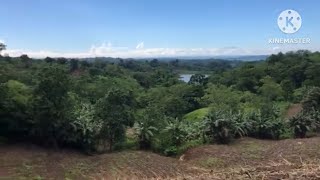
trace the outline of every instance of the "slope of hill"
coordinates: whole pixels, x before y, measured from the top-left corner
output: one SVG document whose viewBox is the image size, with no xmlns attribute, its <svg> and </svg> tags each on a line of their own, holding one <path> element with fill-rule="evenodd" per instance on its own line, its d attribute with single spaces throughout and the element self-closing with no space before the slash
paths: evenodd
<svg viewBox="0 0 320 180">
<path fill-rule="evenodd" d="M 64 150 L 56 151 L 44 149 L 36 146 L 23 144 L 15 145 L 0 145 L 0 151 L 1 155 L 0 162 L 0 178 L 3 179 L 200 179 L 298 179 L 319 179 L 320 175 L 320 137 L 305 139 L 291 139 L 278 141 L 264 140 L 260 140 L 249 138 L 239 140 L 230 145 L 206 145 L 188 150 L 186 153 L 179 158 L 171 158 L 158 155 L 151 152 L 141 151 L 125 151 L 116 153 L 99 155 L 89 156 L 70 150 Z"/>
</svg>

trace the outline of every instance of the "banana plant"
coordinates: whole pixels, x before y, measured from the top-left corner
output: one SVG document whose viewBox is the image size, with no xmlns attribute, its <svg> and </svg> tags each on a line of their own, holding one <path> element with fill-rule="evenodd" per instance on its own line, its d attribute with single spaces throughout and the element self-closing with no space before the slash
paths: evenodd
<svg viewBox="0 0 320 180">
<path fill-rule="evenodd" d="M 134 128 L 137 136 L 139 140 L 139 144 L 141 149 L 145 149 L 150 148 L 152 137 L 154 137 L 155 132 L 159 131 L 158 130 L 156 127 L 148 125 L 148 124 L 144 122 L 139 121 L 135 124 Z"/>
</svg>

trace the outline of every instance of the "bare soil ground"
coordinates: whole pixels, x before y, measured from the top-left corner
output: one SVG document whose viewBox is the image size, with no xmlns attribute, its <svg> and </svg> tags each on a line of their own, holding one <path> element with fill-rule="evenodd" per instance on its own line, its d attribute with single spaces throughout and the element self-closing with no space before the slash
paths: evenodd
<svg viewBox="0 0 320 180">
<path fill-rule="evenodd" d="M 291 139 L 278 141 L 260 140 L 249 138 L 241 139 L 230 145 L 205 145 L 188 150 L 182 157 L 173 158 L 161 156 L 151 152 L 141 151 L 125 151 L 108 154 L 90 156 L 70 150 L 62 150 L 58 151 L 50 150 L 28 144 L 4 145 L 0 145 L 0 179 L 91 179 L 195 179 L 304 179 L 320 179 L 320 137 L 316 137 L 305 139 Z"/>
<path fill-rule="evenodd" d="M 303 109 L 301 104 L 292 104 L 288 109 L 286 113 L 286 118 L 291 118 L 295 116 L 300 112 L 303 110 L 301 109 Z"/>
</svg>

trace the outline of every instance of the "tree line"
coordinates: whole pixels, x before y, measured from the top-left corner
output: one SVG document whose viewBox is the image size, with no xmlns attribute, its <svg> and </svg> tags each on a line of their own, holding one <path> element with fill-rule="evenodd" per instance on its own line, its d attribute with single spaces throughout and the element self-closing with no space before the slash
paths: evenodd
<svg viewBox="0 0 320 180">
<path fill-rule="evenodd" d="M 319 115 L 320 91 L 318 87 L 320 82 L 317 68 L 320 64 L 320 56 L 318 52 L 299 51 L 283 54 L 271 55 L 266 61 L 248 62 L 218 61 L 182 62 L 178 60 L 169 61 L 149 60 L 129 60 L 105 61 L 99 58 L 92 60 L 57 58 L 34 59 L 24 55 L 18 57 L 0 56 L 0 136 L 5 138 L 9 141 L 27 141 L 51 147 L 74 147 L 89 153 L 112 151 L 125 148 L 134 148 L 149 149 L 167 155 L 179 154 L 189 148 L 204 143 L 227 143 L 244 136 L 273 139 L 297 137 L 303 138 L 319 131 Z M 286 119 L 284 113 L 291 103 L 299 103 L 303 105 L 303 110 L 290 119 Z M 198 72 L 186 83 L 179 80 L 179 74 L 181 70 L 190 70 Z M 5 45 L 0 45 L 1 50 L 5 49 Z M 205 77 L 204 72 L 210 75 Z"/>
</svg>

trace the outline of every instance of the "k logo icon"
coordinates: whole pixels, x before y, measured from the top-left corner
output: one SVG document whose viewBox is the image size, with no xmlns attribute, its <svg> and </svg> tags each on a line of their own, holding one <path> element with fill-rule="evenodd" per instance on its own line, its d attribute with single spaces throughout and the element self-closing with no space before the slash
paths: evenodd
<svg viewBox="0 0 320 180">
<path fill-rule="evenodd" d="M 278 23 L 278 25 L 281 31 L 288 34 L 292 34 L 298 31 L 300 28 L 302 24 L 302 20 L 300 14 L 297 12 L 293 10 L 284 10 L 286 11 L 282 11 L 279 16 L 277 21 Z"/>
</svg>

